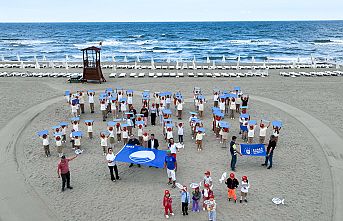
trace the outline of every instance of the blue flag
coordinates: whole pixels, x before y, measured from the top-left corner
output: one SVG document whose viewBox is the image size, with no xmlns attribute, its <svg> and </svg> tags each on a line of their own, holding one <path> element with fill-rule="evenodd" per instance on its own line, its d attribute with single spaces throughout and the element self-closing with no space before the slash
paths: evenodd
<svg viewBox="0 0 343 221">
<path fill-rule="evenodd" d="M 240 147 L 241 147 L 241 151 L 242 155 L 255 156 L 266 156 L 266 150 L 264 144 L 241 144 Z"/>
<path fill-rule="evenodd" d="M 116 156 L 115 161 L 125 162 L 128 163 L 139 164 L 148 166 L 152 166 L 160 168 L 163 168 L 166 154 L 166 151 L 147 148 L 140 146 L 135 146 L 126 144 L 124 147 Z"/>
</svg>

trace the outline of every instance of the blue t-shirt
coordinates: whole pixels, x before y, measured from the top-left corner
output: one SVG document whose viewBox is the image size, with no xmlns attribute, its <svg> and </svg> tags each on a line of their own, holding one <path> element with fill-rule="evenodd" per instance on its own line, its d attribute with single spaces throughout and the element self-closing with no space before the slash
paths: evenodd
<svg viewBox="0 0 343 221">
<path fill-rule="evenodd" d="M 166 156 L 165 159 L 166 164 L 168 169 L 170 170 L 174 170 L 175 169 L 175 165 L 176 159 L 172 156 Z"/>
</svg>

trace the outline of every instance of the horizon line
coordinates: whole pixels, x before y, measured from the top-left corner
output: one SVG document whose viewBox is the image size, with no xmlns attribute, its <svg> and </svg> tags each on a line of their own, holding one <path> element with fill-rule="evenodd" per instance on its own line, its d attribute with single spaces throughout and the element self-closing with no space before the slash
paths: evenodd
<svg viewBox="0 0 343 221">
<path fill-rule="evenodd" d="M 28 23 L 200 23 L 225 22 L 306 22 L 327 21 L 343 21 L 343 19 L 298 19 L 290 20 L 292 19 L 288 20 L 223 20 L 203 21 L 199 20 L 189 21 L 171 21 L 173 20 L 167 21 L 0 21 L 0 24 L 11 23 L 23 24 Z"/>
</svg>

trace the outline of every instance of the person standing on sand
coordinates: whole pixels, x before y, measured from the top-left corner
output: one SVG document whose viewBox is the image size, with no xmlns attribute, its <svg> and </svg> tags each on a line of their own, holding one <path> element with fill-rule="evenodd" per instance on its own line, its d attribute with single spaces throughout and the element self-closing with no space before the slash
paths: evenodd
<svg viewBox="0 0 343 221">
<path fill-rule="evenodd" d="M 237 149 L 236 145 L 236 141 L 237 137 L 236 136 L 232 136 L 232 139 L 230 143 L 230 147 L 231 161 L 231 170 L 234 171 L 235 171 L 236 164 L 237 160 L 237 153 L 241 155 L 242 157 L 242 155 Z"/>
<path fill-rule="evenodd" d="M 118 174 L 118 170 L 115 160 L 115 155 L 113 154 L 113 150 L 112 148 L 108 148 L 108 152 L 106 156 L 106 160 L 107 160 L 109 170 L 110 170 L 111 179 L 114 183 L 116 180 L 120 180 L 120 178 Z M 115 172 L 115 177 L 114 175 L 113 171 Z"/>
<path fill-rule="evenodd" d="M 76 154 L 75 156 L 70 158 L 66 158 L 65 155 L 63 155 L 58 165 L 57 171 L 58 175 L 58 178 L 62 177 L 62 187 L 61 191 L 63 192 L 65 190 L 65 186 L 67 183 L 67 187 L 68 189 L 72 189 L 74 188 L 70 186 L 70 177 L 69 162 L 76 158 L 77 156 Z"/>
<path fill-rule="evenodd" d="M 151 123 L 152 126 L 155 126 L 156 124 L 157 109 L 155 106 L 155 103 L 152 103 L 152 107 L 150 109 Z"/>
<path fill-rule="evenodd" d="M 167 150 L 167 156 L 165 157 L 164 168 L 168 169 L 167 170 L 168 180 L 169 178 L 168 185 L 172 184 L 172 188 L 174 188 L 177 186 L 175 185 L 176 179 L 176 174 L 175 174 L 177 170 L 177 162 L 175 158 L 171 155 L 171 151 L 169 150 Z"/>
<path fill-rule="evenodd" d="M 157 149 L 158 149 L 159 145 L 159 143 L 157 139 L 156 140 L 154 134 L 151 134 L 151 139 L 148 140 L 148 148 Z"/>
<path fill-rule="evenodd" d="M 273 135 L 271 135 L 268 146 L 267 147 L 267 154 L 265 159 L 265 163 L 261 165 L 264 166 L 268 166 L 267 169 L 271 169 L 272 167 L 272 162 L 274 149 L 276 148 L 276 137 Z M 268 164 L 268 160 L 269 162 L 269 167 Z"/>
<path fill-rule="evenodd" d="M 94 100 L 95 92 L 89 91 L 91 92 L 87 92 L 89 104 L 90 104 L 90 109 L 91 113 L 94 113 Z"/>
</svg>

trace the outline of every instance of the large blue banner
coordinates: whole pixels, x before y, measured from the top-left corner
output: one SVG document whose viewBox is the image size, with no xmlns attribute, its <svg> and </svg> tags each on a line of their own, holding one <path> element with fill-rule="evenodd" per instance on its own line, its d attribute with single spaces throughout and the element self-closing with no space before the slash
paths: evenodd
<svg viewBox="0 0 343 221">
<path fill-rule="evenodd" d="M 242 155 L 255 156 L 266 156 L 266 150 L 264 144 L 242 144 L 240 145 L 241 153 Z"/>
<path fill-rule="evenodd" d="M 116 156 L 115 161 L 125 162 L 130 163 L 156 167 L 161 168 L 163 168 L 166 154 L 166 151 L 147 148 L 141 146 L 125 145 L 122 150 L 118 152 Z"/>
</svg>

